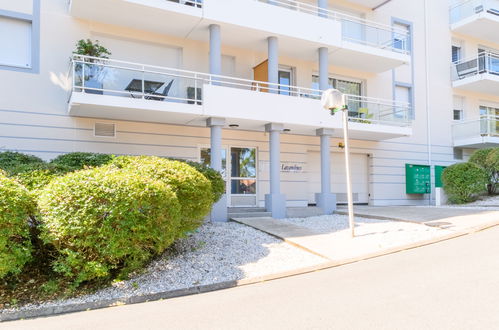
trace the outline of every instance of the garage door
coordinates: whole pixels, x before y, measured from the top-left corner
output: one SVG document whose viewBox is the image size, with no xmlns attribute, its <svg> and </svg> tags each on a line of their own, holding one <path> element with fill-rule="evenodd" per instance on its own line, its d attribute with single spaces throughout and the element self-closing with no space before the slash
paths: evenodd
<svg viewBox="0 0 499 330">
<path fill-rule="evenodd" d="M 369 203 L 368 180 L 368 157 L 364 154 L 351 154 L 352 185 L 353 197 L 354 203 Z M 331 192 L 336 194 L 338 203 L 347 203 L 347 195 L 345 169 L 344 153 L 331 153 Z M 308 197 L 309 203 L 315 203 L 315 193 L 321 192 L 320 159 L 320 152 L 309 152 L 307 164 L 308 184 Z"/>
</svg>

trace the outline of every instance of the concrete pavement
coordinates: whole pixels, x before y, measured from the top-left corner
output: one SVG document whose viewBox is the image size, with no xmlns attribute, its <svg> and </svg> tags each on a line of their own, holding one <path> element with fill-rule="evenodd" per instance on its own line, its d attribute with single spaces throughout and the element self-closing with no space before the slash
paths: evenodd
<svg viewBox="0 0 499 330">
<path fill-rule="evenodd" d="M 55 317 L 0 324 L 0 329 L 18 330 L 25 329 L 49 330 L 112 329 L 232 329 L 453 329 L 498 329 L 499 319 L 499 226 L 489 230 L 428 246 L 323 271 L 242 287 L 168 300 L 65 315 Z"/>
</svg>

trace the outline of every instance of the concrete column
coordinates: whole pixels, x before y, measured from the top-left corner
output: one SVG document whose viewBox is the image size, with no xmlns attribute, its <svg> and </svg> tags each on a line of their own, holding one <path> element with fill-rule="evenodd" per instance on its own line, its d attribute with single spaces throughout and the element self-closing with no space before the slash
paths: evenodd
<svg viewBox="0 0 499 330">
<path fill-rule="evenodd" d="M 317 3 L 317 7 L 319 7 L 318 14 L 319 16 L 324 17 L 328 17 L 326 9 L 327 11 L 328 7 L 328 0 L 318 0 Z"/>
<path fill-rule="evenodd" d="M 221 30 L 219 25 L 213 24 L 209 26 L 210 36 L 210 53 L 209 58 L 210 70 L 210 74 L 221 75 L 222 60 L 221 47 Z"/>
<path fill-rule="evenodd" d="M 331 161 L 330 156 L 330 140 L 333 130 L 329 129 L 318 129 L 315 134 L 320 137 L 321 157 L 321 193 L 316 193 L 316 203 L 318 207 L 322 209 L 325 214 L 331 214 L 336 208 L 336 195 L 331 193 L 331 182 L 330 173 L 331 169 L 330 165 Z"/>
<path fill-rule="evenodd" d="M 271 84 L 278 84 L 279 80 L 278 74 L 279 70 L 279 64 L 278 45 L 278 41 L 277 37 L 269 37 L 268 40 L 268 77 L 269 87 L 274 89 L 269 91 L 272 93 L 277 93 L 276 86 Z"/>
<path fill-rule="evenodd" d="M 220 172 L 222 169 L 222 129 L 225 124 L 225 119 L 212 117 L 207 120 L 206 124 L 210 129 L 210 151 L 211 149 L 210 158 L 210 167 Z M 227 206 L 227 197 L 225 193 L 218 202 L 213 205 L 210 215 L 210 220 L 213 222 L 224 222 L 228 221 Z"/>
<path fill-rule="evenodd" d="M 272 217 L 278 219 L 286 218 L 286 202 L 285 195 L 281 194 L 280 189 L 280 135 L 283 129 L 283 125 L 281 124 L 270 123 L 265 126 L 266 131 L 269 135 L 270 163 L 270 194 L 265 195 L 265 206 L 267 211 L 272 213 Z"/>
<path fill-rule="evenodd" d="M 325 90 L 329 88 L 329 57 L 328 48 L 324 47 L 320 47 L 318 51 L 319 55 L 319 89 L 321 90 Z"/>
</svg>

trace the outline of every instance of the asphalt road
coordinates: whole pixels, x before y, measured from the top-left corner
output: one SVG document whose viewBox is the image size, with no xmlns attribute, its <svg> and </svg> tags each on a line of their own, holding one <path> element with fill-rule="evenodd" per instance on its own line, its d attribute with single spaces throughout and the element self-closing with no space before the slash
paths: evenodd
<svg viewBox="0 0 499 330">
<path fill-rule="evenodd" d="M 132 305 L 46 318 L 5 323 L 0 324 L 0 329 L 66 330 L 81 329 L 302 329 L 490 329 L 499 329 L 499 226 L 486 231 L 424 247 L 318 272 L 247 286 L 204 294 L 163 301 Z"/>
</svg>

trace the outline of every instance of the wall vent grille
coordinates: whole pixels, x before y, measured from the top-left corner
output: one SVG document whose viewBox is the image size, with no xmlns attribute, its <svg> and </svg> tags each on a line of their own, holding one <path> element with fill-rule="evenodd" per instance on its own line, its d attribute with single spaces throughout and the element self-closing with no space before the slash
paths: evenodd
<svg viewBox="0 0 499 330">
<path fill-rule="evenodd" d="M 113 122 L 112 124 L 106 123 L 95 123 L 94 128 L 94 135 L 97 137 L 116 137 L 116 126 Z"/>
</svg>

